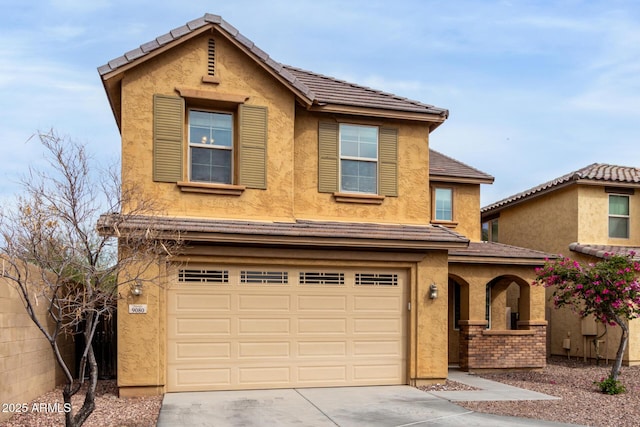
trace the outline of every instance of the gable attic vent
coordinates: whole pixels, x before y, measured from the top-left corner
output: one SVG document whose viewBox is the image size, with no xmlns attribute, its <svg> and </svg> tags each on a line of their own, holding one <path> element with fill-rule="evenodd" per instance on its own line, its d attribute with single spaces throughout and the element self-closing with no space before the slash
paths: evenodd
<svg viewBox="0 0 640 427">
<path fill-rule="evenodd" d="M 212 37 L 208 42 L 208 75 L 211 76 L 215 76 L 215 41 Z"/>
</svg>

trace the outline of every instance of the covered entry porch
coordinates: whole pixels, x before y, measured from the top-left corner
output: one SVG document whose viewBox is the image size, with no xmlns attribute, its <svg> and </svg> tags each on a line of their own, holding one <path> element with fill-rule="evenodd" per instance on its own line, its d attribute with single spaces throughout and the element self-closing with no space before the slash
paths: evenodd
<svg viewBox="0 0 640 427">
<path fill-rule="evenodd" d="M 468 371 L 506 369 L 542 369 L 546 363 L 545 288 L 530 285 L 535 277 L 535 267 L 541 266 L 549 255 L 541 252 L 490 242 L 473 242 L 466 248 L 449 252 L 448 309 L 449 364 L 459 365 L 462 370 Z"/>
</svg>

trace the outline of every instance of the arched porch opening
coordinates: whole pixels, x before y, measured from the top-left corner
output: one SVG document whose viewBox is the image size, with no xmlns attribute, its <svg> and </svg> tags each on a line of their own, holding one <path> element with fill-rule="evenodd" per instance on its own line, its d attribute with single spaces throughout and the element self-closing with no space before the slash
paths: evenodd
<svg viewBox="0 0 640 427">
<path fill-rule="evenodd" d="M 530 319 L 531 307 L 530 285 L 527 281 L 517 276 L 511 275 L 497 276 L 486 284 L 486 296 L 485 319 L 487 322 L 487 329 L 496 330 L 514 330 L 519 329 L 519 322 L 528 322 Z"/>
<path fill-rule="evenodd" d="M 449 275 L 450 328 L 449 341 L 450 354 L 449 358 L 450 364 L 457 364 L 464 370 L 472 371 L 490 369 L 527 369 L 544 367 L 546 360 L 546 322 L 531 318 L 535 306 L 541 304 L 539 293 L 532 292 L 528 281 L 516 273 L 498 275 L 494 273 L 483 276 L 481 274 L 460 276 Z M 459 301 L 456 295 L 456 290 L 459 295 Z"/>
<path fill-rule="evenodd" d="M 469 310 L 470 298 L 469 291 L 470 287 L 468 282 L 456 275 L 450 274 L 448 278 L 448 361 L 449 365 L 458 365 L 460 361 L 460 321 L 469 320 Z"/>
</svg>

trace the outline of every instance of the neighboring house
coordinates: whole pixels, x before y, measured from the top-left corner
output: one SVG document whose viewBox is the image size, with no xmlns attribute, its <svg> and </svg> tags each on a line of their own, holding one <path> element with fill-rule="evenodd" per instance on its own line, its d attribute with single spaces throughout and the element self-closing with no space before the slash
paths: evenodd
<svg viewBox="0 0 640 427">
<path fill-rule="evenodd" d="M 640 254 L 640 168 L 627 167 L 596 163 L 482 208 L 483 228 L 487 239 L 567 256 L 582 262 L 596 262 L 603 259 L 605 253 L 617 253 L 624 254 L 634 251 Z M 549 326 L 549 350 L 551 354 L 590 357 L 596 357 L 596 349 L 592 340 L 598 341 L 598 354 L 610 359 L 614 359 L 619 341 L 619 328 L 605 326 L 590 319 L 581 320 L 577 315 L 569 310 L 554 310 L 549 302 L 548 314 Z M 634 320 L 630 325 L 630 340 L 624 359 L 626 364 L 636 364 L 640 362 L 640 324 Z"/>
<path fill-rule="evenodd" d="M 480 242 L 480 184 L 493 182 L 492 177 L 429 149 L 429 135 L 448 118 L 447 110 L 278 63 L 218 16 L 206 15 L 153 40 L 98 68 L 122 138 L 122 185 L 134 185 L 145 195 L 164 205 L 163 216 L 137 218 L 136 224 L 147 224 L 158 233 L 179 231 L 187 245 L 172 264 L 159 267 L 167 272 L 165 280 L 135 296 L 123 287 L 118 319 L 118 383 L 123 397 L 175 391 L 427 383 L 447 378 L 448 363 L 459 363 L 465 369 L 542 367 L 545 363 L 544 291 L 528 286 L 545 255 L 539 252 Z M 129 313 L 129 304 L 145 304 L 147 313 Z M 105 215 L 97 225 L 105 232 L 113 232 Z M 519 313 L 519 322 L 506 321 L 509 310 Z M 486 330 L 488 307 L 492 326 Z"/>
</svg>

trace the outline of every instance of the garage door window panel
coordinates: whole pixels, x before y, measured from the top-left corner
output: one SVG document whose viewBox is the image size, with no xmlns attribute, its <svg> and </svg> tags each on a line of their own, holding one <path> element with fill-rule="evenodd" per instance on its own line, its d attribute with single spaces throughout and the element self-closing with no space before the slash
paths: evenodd
<svg viewBox="0 0 640 427">
<path fill-rule="evenodd" d="M 288 284 L 288 272 L 276 271 L 268 271 L 246 270 L 241 271 L 241 278 L 240 282 L 243 284 Z"/>
</svg>

